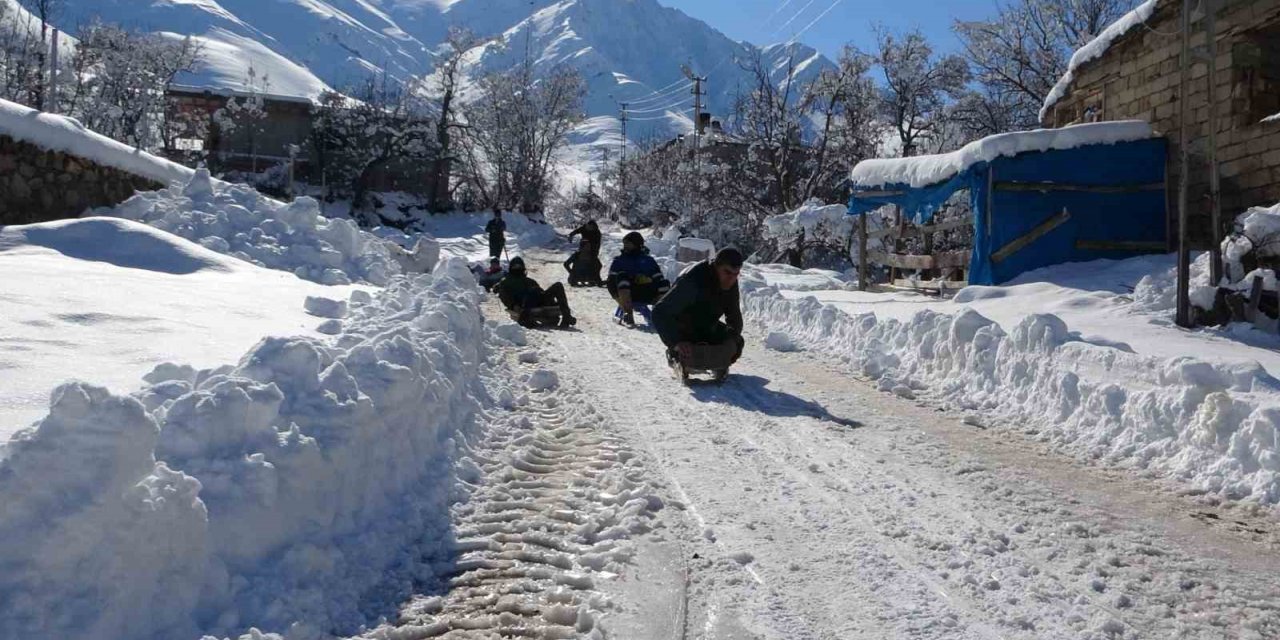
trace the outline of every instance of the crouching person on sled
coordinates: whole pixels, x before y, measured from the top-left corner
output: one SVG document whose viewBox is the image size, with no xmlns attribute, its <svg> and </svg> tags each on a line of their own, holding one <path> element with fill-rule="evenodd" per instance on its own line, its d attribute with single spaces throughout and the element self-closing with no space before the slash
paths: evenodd
<svg viewBox="0 0 1280 640">
<path fill-rule="evenodd" d="M 648 307 L 668 292 L 670 285 L 663 274 L 660 267 L 644 245 L 643 236 L 637 232 L 629 232 L 623 239 L 623 250 L 612 262 L 606 284 L 609 292 L 619 305 L 614 317 L 627 326 L 635 326 L 634 314 L 637 310 L 652 324 Z"/>
<path fill-rule="evenodd" d="M 492 288 L 505 307 L 519 324 L 526 327 L 551 326 L 569 327 L 576 324 L 576 320 L 571 313 L 564 286 L 560 283 L 553 284 L 544 291 L 539 284 L 527 275 L 523 258 L 515 257 L 509 263 L 507 275 Z"/>
<path fill-rule="evenodd" d="M 667 348 L 668 360 L 685 381 L 690 372 L 710 372 L 716 381 L 722 381 L 728 374 L 728 369 L 741 355 L 744 345 L 738 278 L 744 259 L 736 248 L 724 248 L 714 258 L 691 267 L 681 274 L 670 291 L 653 307 L 653 325 Z"/>
</svg>

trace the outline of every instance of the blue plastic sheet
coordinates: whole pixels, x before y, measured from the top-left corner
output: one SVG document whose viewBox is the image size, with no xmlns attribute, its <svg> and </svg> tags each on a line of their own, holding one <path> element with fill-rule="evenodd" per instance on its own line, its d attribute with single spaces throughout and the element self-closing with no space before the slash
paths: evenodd
<svg viewBox="0 0 1280 640">
<path fill-rule="evenodd" d="M 898 205 L 909 219 L 918 224 L 928 223 L 939 208 L 957 191 L 968 190 L 974 219 L 974 239 L 969 278 L 971 284 L 999 284 L 1028 271 L 1064 262 L 1130 257 L 1141 252 L 1081 248 L 1080 241 L 1165 243 L 1169 234 L 1165 190 L 1137 190 L 1112 193 L 1059 190 L 1040 191 L 991 189 L 992 185 L 1009 182 L 1107 186 L 1151 185 L 1164 182 L 1167 145 L 1163 137 L 1138 141 L 1027 153 L 976 164 L 946 181 L 922 187 L 899 184 L 856 190 L 849 203 L 849 214 L 863 215 L 884 205 Z M 1070 214 L 1066 222 L 998 262 L 991 255 L 1065 209 Z"/>
</svg>

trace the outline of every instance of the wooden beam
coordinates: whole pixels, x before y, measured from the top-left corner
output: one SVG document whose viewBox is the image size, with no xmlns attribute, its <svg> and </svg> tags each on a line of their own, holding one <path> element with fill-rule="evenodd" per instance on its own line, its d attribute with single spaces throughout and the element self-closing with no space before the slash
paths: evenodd
<svg viewBox="0 0 1280 640">
<path fill-rule="evenodd" d="M 896 254 L 874 251 L 868 251 L 868 260 L 873 263 L 892 267 L 896 269 L 924 270 L 929 269 L 966 268 L 969 264 L 971 252 L 963 251 L 945 251 L 930 255 Z"/>
<path fill-rule="evenodd" d="M 1070 219 L 1070 214 L 1064 207 L 1060 213 L 1055 214 L 1038 225 L 1022 236 L 1008 243 L 992 254 L 990 259 L 995 263 L 1000 263 L 1009 257 L 1060 226 Z"/>
<path fill-rule="evenodd" d="M 1162 191 L 1165 187 L 1164 182 L 1142 183 L 1132 183 L 1109 185 L 1092 185 L 1050 182 L 1003 181 L 994 183 L 993 188 L 1000 191 L 1031 192 L 1074 192 L 1097 193 L 1128 193 L 1154 191 Z"/>
<path fill-rule="evenodd" d="M 942 291 L 950 289 L 957 290 L 968 286 L 967 281 L 955 280 L 923 280 L 897 279 L 892 283 L 894 287 L 902 288 L 915 289 L 935 290 Z"/>
<path fill-rule="evenodd" d="M 904 237 L 914 237 L 967 227 L 973 224 L 970 219 L 960 219 L 934 225 L 928 225 L 908 227 L 901 231 Z M 895 226 L 870 232 L 867 236 L 872 239 L 887 238 L 898 238 L 900 231 Z"/>
<path fill-rule="evenodd" d="M 852 194 L 853 197 L 859 199 L 866 199 L 880 197 L 902 196 L 905 192 L 900 190 L 879 190 L 857 191 L 855 190 Z"/>
<path fill-rule="evenodd" d="M 1164 253 L 1168 252 L 1168 243 L 1161 241 L 1115 241 L 1093 240 L 1076 240 L 1075 249 L 1087 251 L 1112 251 L 1133 252 Z"/>
</svg>

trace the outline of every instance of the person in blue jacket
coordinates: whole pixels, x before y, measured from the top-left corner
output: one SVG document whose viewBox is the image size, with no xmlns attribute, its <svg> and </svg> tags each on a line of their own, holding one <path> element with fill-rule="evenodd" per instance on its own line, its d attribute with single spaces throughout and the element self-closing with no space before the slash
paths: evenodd
<svg viewBox="0 0 1280 640">
<path fill-rule="evenodd" d="M 644 313 L 648 311 L 648 306 L 662 297 L 670 289 L 670 284 L 663 274 L 661 268 L 645 246 L 642 234 L 633 231 L 624 236 L 622 252 L 612 261 L 606 283 L 609 292 L 618 303 L 621 321 L 629 326 L 635 326 L 634 313 L 638 304 Z"/>
</svg>

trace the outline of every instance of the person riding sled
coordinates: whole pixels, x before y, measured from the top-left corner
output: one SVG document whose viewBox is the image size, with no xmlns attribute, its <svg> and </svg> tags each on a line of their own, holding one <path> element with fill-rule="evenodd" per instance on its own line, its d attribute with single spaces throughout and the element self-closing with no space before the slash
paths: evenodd
<svg viewBox="0 0 1280 640">
<path fill-rule="evenodd" d="M 600 279 L 600 270 L 601 266 L 588 239 L 584 238 L 580 243 L 579 247 L 563 264 L 569 273 L 568 280 L 570 286 L 598 286 L 602 283 Z"/>
<path fill-rule="evenodd" d="M 722 379 L 730 366 L 741 356 L 745 342 L 742 336 L 743 327 L 738 280 L 744 257 L 736 248 L 723 248 L 711 259 L 690 267 L 679 276 L 671 289 L 652 309 L 653 326 L 667 348 L 668 362 L 686 367 L 693 364 L 697 350 L 721 355 L 718 362 L 707 368 L 716 370 L 717 378 Z"/>
<path fill-rule="evenodd" d="M 495 206 L 493 210 L 493 218 L 486 225 L 484 231 L 488 236 L 489 254 L 491 258 L 499 258 L 502 254 L 505 247 L 505 238 L 506 224 L 502 217 L 502 212 L 501 208 Z"/>
<path fill-rule="evenodd" d="M 526 327 L 537 327 L 541 322 L 539 312 L 548 307 L 558 307 L 559 327 L 569 327 L 575 325 L 577 321 L 571 312 L 564 286 L 560 283 L 554 283 L 544 291 L 539 284 L 527 275 L 524 260 L 520 257 L 514 257 L 509 264 L 506 276 L 493 287 L 504 307 L 515 315 L 519 324 Z"/>
<path fill-rule="evenodd" d="M 589 219 L 586 223 L 570 232 L 568 238 L 571 242 L 575 236 L 581 235 L 584 241 L 590 242 L 592 257 L 599 263 L 599 253 L 601 249 L 602 234 L 595 220 Z"/>
<path fill-rule="evenodd" d="M 635 326 L 634 313 L 638 307 L 642 315 L 648 316 L 649 306 L 667 293 L 671 287 L 660 267 L 645 246 L 642 234 L 633 231 L 623 237 L 623 250 L 611 263 L 606 285 L 610 294 L 618 304 L 618 314 L 622 322 L 629 326 Z"/>
</svg>

